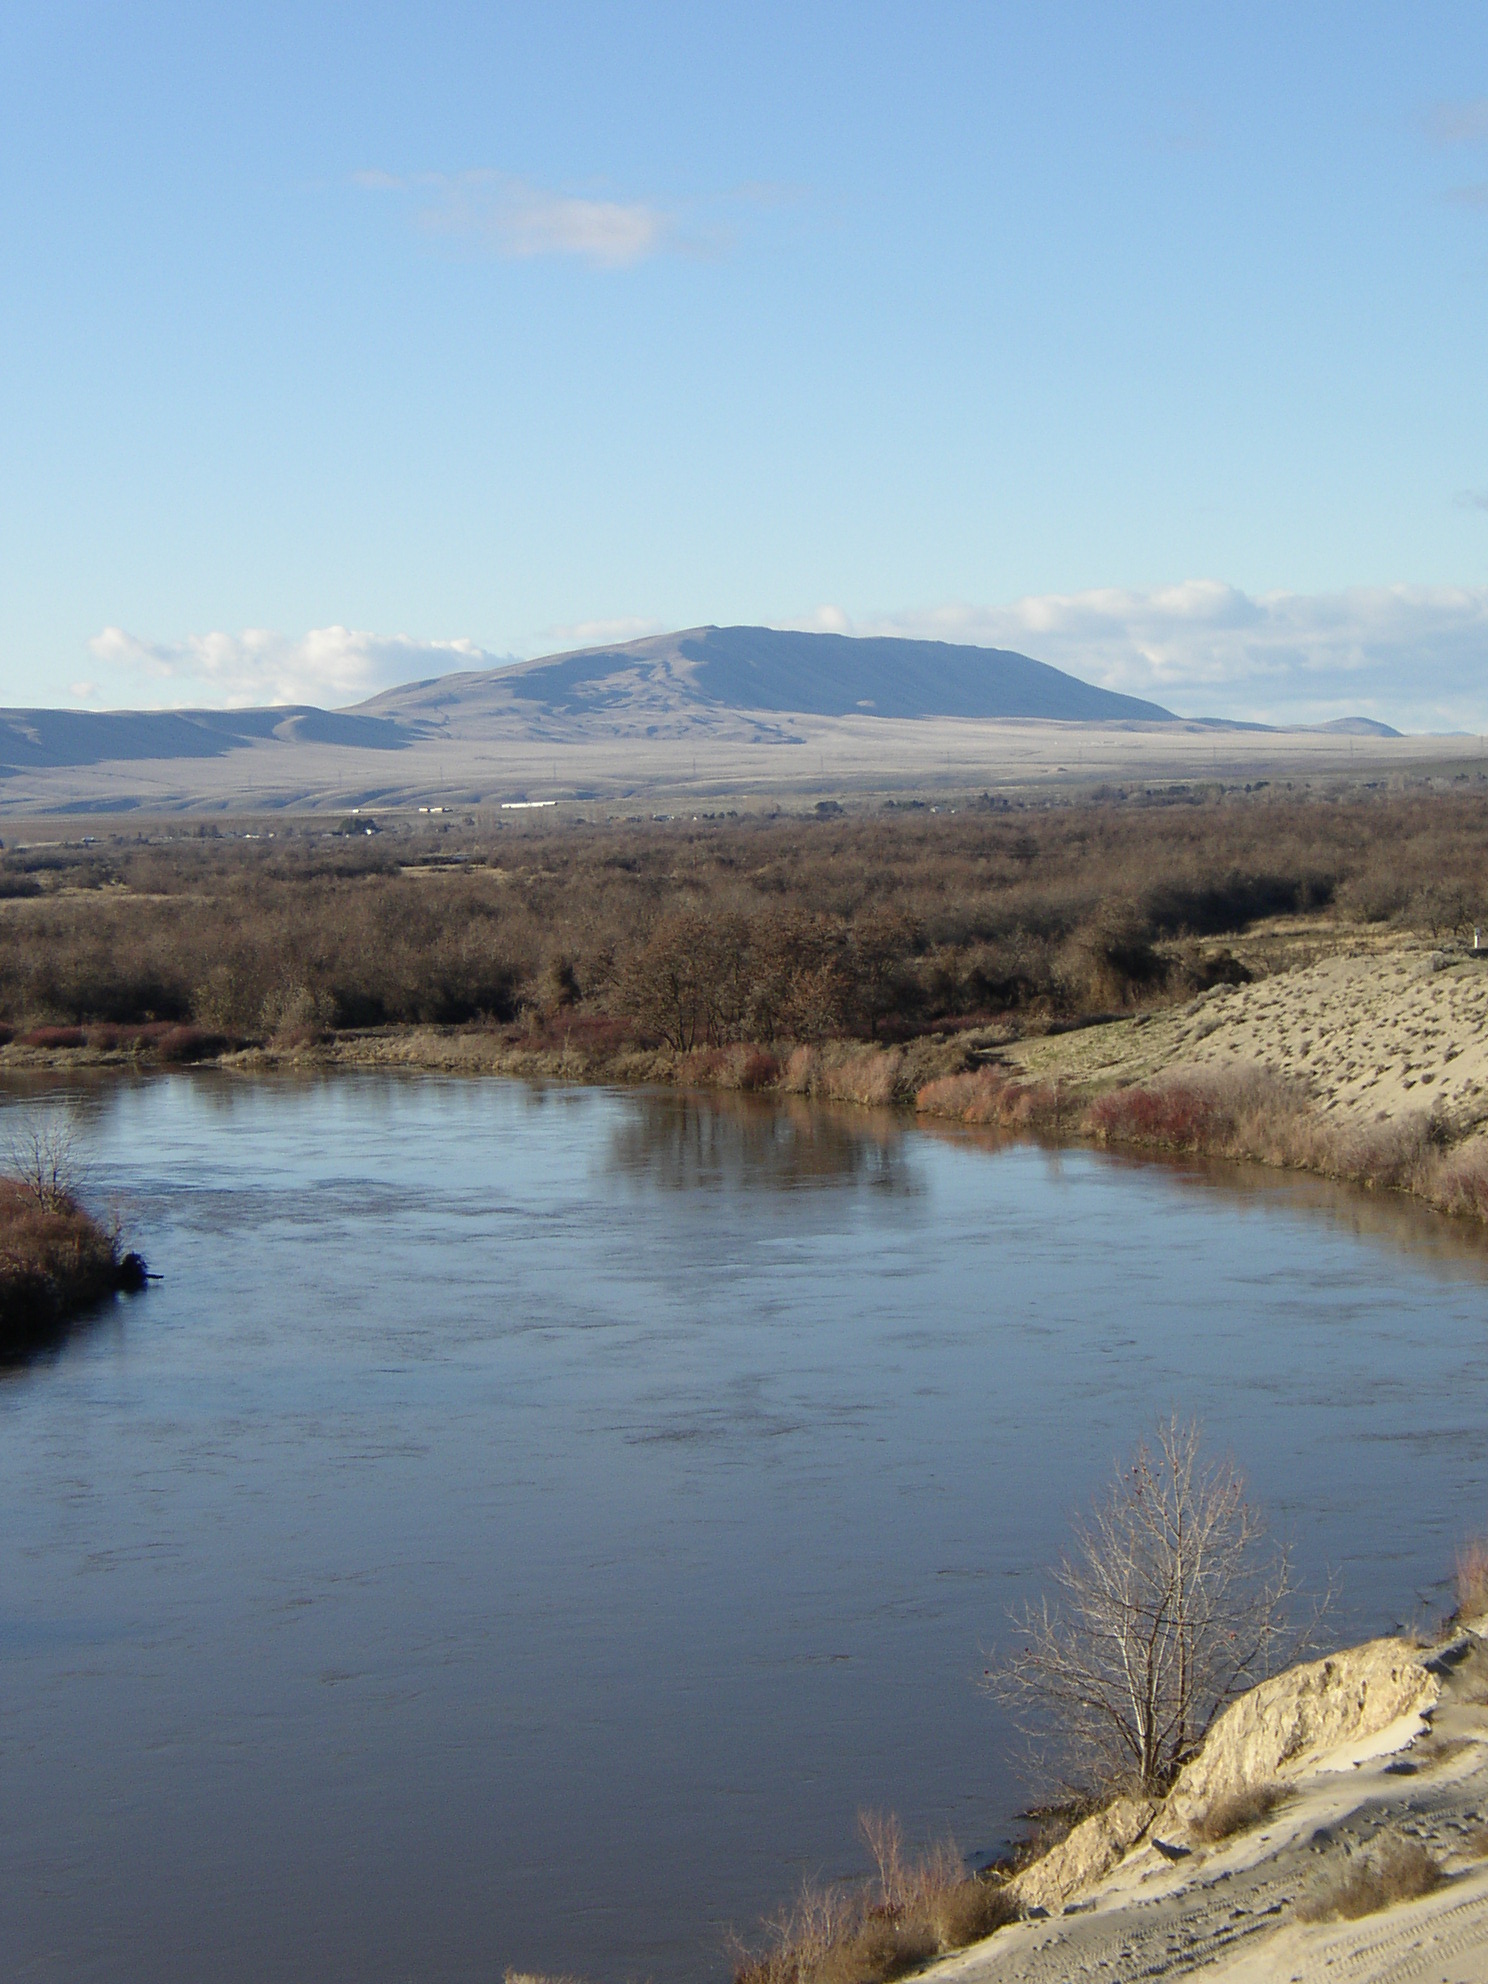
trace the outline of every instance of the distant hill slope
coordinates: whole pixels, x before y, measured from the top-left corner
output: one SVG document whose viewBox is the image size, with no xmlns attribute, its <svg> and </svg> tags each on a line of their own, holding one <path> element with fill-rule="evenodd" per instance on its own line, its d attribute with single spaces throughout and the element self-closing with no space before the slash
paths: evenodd
<svg viewBox="0 0 1488 1984">
<path fill-rule="evenodd" d="M 0 776 L 7 770 L 86 766 L 105 763 L 214 758 L 257 742 L 316 743 L 385 750 L 406 748 L 420 732 L 390 720 L 355 713 L 329 712 L 308 706 L 228 711 L 94 712 L 43 709 L 0 711 Z"/>
<path fill-rule="evenodd" d="M 487 718 L 527 706 L 570 718 L 735 710 L 837 717 L 1024 719 L 1089 722 L 1174 722 L 1172 713 L 1153 703 L 1098 688 L 1017 652 L 938 642 L 712 626 L 442 678 L 388 691 L 359 707 L 364 714 L 411 719 Z"/>
<path fill-rule="evenodd" d="M 1383 738 L 1399 738 L 1403 733 L 1387 724 L 1361 715 L 1335 719 L 1317 726 L 1318 730 L 1331 734 Z"/>
</svg>

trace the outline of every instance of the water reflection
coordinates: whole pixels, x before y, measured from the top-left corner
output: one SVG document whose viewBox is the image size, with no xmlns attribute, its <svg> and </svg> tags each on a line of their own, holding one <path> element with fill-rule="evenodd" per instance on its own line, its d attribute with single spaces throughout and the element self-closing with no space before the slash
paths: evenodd
<svg viewBox="0 0 1488 1984">
<path fill-rule="evenodd" d="M 8 1345 L 0 1344 L 0 1387 L 23 1372 L 59 1363 L 72 1345 L 105 1332 L 112 1333 L 117 1347 L 122 1347 L 125 1322 L 123 1311 L 142 1298 L 133 1294 L 108 1295 L 66 1320 L 32 1327 L 22 1341 Z"/>
<path fill-rule="evenodd" d="M 626 1111 L 611 1133 L 607 1154 L 608 1165 L 631 1181 L 666 1191 L 793 1192 L 820 1186 L 865 1186 L 883 1192 L 910 1194 L 920 1189 L 899 1120 L 887 1113 L 835 1112 L 794 1097 L 773 1101 L 743 1096 L 668 1092 L 626 1098 Z"/>
<path fill-rule="evenodd" d="M 1456 1270 L 1471 1280 L 1488 1280 L 1488 1228 L 1475 1221 L 1444 1216 L 1406 1193 L 1375 1191 L 1310 1173 L 1285 1170 L 1257 1163 L 1200 1158 L 1189 1155 L 1112 1149 L 1101 1151 L 1099 1161 L 1111 1170 L 1136 1176 L 1166 1176 L 1185 1189 L 1273 1209 L 1282 1216 L 1298 1216 L 1414 1256 L 1442 1270 Z M 1031 1146 L 1002 1131 L 967 1128 L 930 1119 L 917 1119 L 916 1134 L 940 1143 L 998 1153 Z M 1044 1153 L 1051 1178 L 1059 1178 L 1064 1162 L 1089 1154 L 1087 1145 L 1033 1145 Z"/>
</svg>

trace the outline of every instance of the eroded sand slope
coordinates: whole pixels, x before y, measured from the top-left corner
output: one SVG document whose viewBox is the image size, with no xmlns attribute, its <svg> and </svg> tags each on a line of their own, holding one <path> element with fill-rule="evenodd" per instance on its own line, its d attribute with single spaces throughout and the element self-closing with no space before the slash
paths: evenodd
<svg viewBox="0 0 1488 1984">
<path fill-rule="evenodd" d="M 1237 987 L 1220 987 L 1173 1011 L 1015 1045 L 1005 1057 L 1029 1074 L 1100 1082 L 1141 1080 L 1173 1067 L 1249 1062 L 1307 1083 L 1323 1111 L 1346 1111 L 1366 1119 L 1390 1118 L 1415 1110 L 1442 1109 L 1464 1126 L 1488 1115 L 1488 953 L 1411 944 L 1350 955 L 1334 955 Z"/>
<path fill-rule="evenodd" d="M 1238 1984 L 1341 1979 L 1355 1984 L 1484 1984 L 1488 1979 L 1488 1872 L 1478 1837 L 1488 1817 L 1488 1648 L 1476 1632 L 1465 1632 L 1434 1653 L 1383 1640 L 1266 1683 L 1272 1698 L 1235 1705 L 1250 1726 L 1215 1729 L 1221 1754 L 1187 1773 L 1141 1839 L 1112 1870 L 1050 1901 L 1050 1910 L 934 1967 L 937 1984 L 1052 1984 L 1210 1976 Z M 1420 1842 L 1447 1876 L 1437 1892 L 1352 1922 L 1299 1920 L 1297 1911 L 1397 1840 Z M 1214 1792 L 1246 1782 L 1277 1781 L 1287 1793 L 1283 1804 L 1258 1828 L 1213 1848 L 1202 1845 L 1192 1823 Z"/>
</svg>

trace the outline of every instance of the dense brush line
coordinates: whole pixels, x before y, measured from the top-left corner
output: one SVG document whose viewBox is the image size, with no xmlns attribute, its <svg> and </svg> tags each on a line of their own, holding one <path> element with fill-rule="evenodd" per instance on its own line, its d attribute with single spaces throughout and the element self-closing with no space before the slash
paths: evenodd
<svg viewBox="0 0 1488 1984">
<path fill-rule="evenodd" d="M 1488 800 L 1470 792 L 1293 798 L 1270 795 L 1166 807 L 1094 802 L 1010 811 L 513 830 L 474 821 L 437 836 L 406 831 L 343 841 L 282 825 L 273 841 L 184 832 L 169 842 L 11 851 L 0 866 L 0 1018 L 16 1033 L 45 1028 L 192 1028 L 216 1040 L 309 1039 L 331 1028 L 577 1018 L 682 1052 L 740 1042 L 890 1040 L 992 1014 L 1085 1015 L 1162 1002 L 1241 971 L 1211 941 L 1278 914 L 1400 921 L 1437 933 L 1469 927 L 1488 897 Z"/>
</svg>

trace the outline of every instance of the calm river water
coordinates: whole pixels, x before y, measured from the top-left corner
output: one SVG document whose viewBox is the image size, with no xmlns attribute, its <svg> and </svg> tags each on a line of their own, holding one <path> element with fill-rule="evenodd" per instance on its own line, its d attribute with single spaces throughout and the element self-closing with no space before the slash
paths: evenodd
<svg viewBox="0 0 1488 1984">
<path fill-rule="evenodd" d="M 716 1100 L 419 1079 L 246 1084 L 186 1076 L 73 1092 L 97 1203 L 114 1202 L 163 1281 L 0 1382 L 0 1946 L 7 1978 L 154 1984 L 496 1980 L 506 1964 L 662 1984 L 727 1975 L 724 1936 L 785 1899 L 803 1871 L 856 1871 L 858 1808 L 895 1808 L 915 1839 L 952 1832 L 969 1855 L 997 1848 L 1020 1801 L 1005 1728 L 975 1685 L 1010 1601 L 1034 1592 L 1069 1517 L 1160 1410 L 1196 1411 L 1242 1464 L 1309 1577 L 1341 1576 L 1340 1638 L 1438 1608 L 1456 1544 L 1488 1527 L 1488 1256 L 1444 1223 L 1316 1187 L 937 1137 L 892 1121 Z"/>
</svg>

